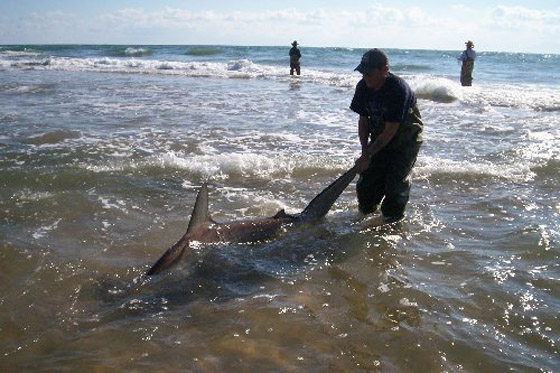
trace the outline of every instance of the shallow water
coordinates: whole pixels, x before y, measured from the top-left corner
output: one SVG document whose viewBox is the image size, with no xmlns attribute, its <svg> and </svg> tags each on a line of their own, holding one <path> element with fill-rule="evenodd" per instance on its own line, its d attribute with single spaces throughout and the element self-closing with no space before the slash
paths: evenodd
<svg viewBox="0 0 560 373">
<path fill-rule="evenodd" d="M 0 185 L 0 367 L 6 371 L 67 370 L 336 371 L 558 371 L 560 308 L 558 241 L 560 160 L 559 93 L 543 76 L 515 74 L 516 61 L 491 80 L 490 54 L 479 62 L 474 88 L 462 89 L 451 75 L 457 65 L 446 51 L 393 51 L 395 66 L 418 92 L 426 127 L 426 139 L 415 171 L 413 192 L 406 220 L 397 226 L 373 227 L 372 218 L 359 216 L 352 183 L 323 222 L 315 225 L 290 227 L 274 240 L 252 244 L 223 244 L 201 247 L 172 272 L 146 280 L 141 276 L 185 231 L 199 185 L 209 182 L 212 216 L 219 221 L 271 216 L 282 208 L 294 214 L 351 165 L 359 150 L 356 115 L 347 110 L 358 77 L 350 71 L 362 52 L 344 49 L 309 51 L 309 63 L 300 78 L 288 78 L 278 49 L 219 47 L 211 52 L 151 48 L 113 49 L 78 47 L 54 51 L 0 49 Z M 545 64 L 553 56 L 511 56 Z M 439 75 L 433 66 L 440 61 L 443 72 Z"/>
</svg>

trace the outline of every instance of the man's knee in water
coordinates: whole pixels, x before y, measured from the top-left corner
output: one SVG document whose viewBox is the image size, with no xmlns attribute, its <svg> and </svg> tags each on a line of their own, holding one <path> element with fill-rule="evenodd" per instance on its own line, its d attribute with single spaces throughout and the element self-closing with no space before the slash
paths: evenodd
<svg viewBox="0 0 560 373">
<path fill-rule="evenodd" d="M 372 204 L 365 204 L 359 203 L 359 205 L 358 207 L 360 212 L 365 215 L 369 214 L 374 213 L 378 210 L 378 205 Z"/>
</svg>

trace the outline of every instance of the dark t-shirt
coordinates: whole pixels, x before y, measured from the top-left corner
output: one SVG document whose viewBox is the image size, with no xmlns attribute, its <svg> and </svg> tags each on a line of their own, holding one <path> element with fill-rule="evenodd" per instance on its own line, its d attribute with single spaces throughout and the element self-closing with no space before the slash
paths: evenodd
<svg viewBox="0 0 560 373">
<path fill-rule="evenodd" d="M 301 54 L 300 50 L 296 47 L 295 46 L 291 48 L 289 52 L 290 60 L 291 63 L 298 63 L 300 58 L 301 58 Z"/>
<path fill-rule="evenodd" d="M 399 128 L 395 136 L 388 147 L 391 148 L 399 147 L 411 141 L 418 142 L 422 141 L 422 134 L 423 126 L 418 109 L 416 105 L 417 100 L 415 94 L 405 80 L 389 72 L 388 76 L 383 85 L 378 91 L 368 88 L 363 78 L 357 85 L 354 96 L 350 105 L 350 109 L 359 114 L 368 117 L 369 121 L 369 129 L 373 141 L 383 130 L 386 122 L 396 122 L 400 123 Z"/>
<path fill-rule="evenodd" d="M 405 80 L 389 72 L 388 76 L 383 85 L 380 89 L 376 91 L 367 87 L 366 83 L 363 79 L 357 84 L 355 92 L 350 108 L 352 110 L 360 115 L 368 116 L 373 121 L 381 120 L 384 122 L 397 122 L 402 123 L 405 119 L 406 115 L 416 103 L 416 96 Z"/>
</svg>

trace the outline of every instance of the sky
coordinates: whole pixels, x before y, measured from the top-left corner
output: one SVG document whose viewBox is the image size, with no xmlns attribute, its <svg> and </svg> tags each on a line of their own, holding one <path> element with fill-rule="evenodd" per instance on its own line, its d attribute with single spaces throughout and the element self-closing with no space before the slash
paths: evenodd
<svg viewBox="0 0 560 373">
<path fill-rule="evenodd" d="M 467 40 L 474 40 L 477 51 L 494 51 L 560 54 L 560 0 L 523 0 L 513 1 L 471 0 L 424 1 L 410 0 L 378 1 L 354 0 L 134 0 L 0 0 L 0 44 L 123 44 L 128 45 L 151 44 L 226 45 L 287 45 L 297 39 L 301 46 L 422 49 L 461 50 Z"/>
</svg>

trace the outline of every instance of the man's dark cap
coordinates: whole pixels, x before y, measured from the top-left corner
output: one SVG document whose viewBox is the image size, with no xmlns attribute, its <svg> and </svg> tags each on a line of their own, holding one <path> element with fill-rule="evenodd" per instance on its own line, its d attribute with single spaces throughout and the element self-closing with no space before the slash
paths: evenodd
<svg viewBox="0 0 560 373">
<path fill-rule="evenodd" d="M 385 52 L 379 49 L 375 48 L 369 50 L 364 54 L 360 63 L 354 70 L 359 72 L 363 74 L 367 74 L 371 73 L 374 69 L 378 69 L 383 68 L 389 64 L 389 59 Z"/>
</svg>

